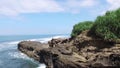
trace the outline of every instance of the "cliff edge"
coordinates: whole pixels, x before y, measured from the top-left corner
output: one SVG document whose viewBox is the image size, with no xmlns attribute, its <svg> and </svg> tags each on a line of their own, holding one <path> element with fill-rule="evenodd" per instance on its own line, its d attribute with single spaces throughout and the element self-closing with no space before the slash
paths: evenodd
<svg viewBox="0 0 120 68">
<path fill-rule="evenodd" d="M 34 41 L 23 41 L 18 44 L 18 49 L 22 52 L 26 54 L 30 57 L 40 62 L 41 63 L 45 63 L 47 67 L 45 68 L 92 68 L 113 67 L 120 67 L 120 44 L 118 43 L 111 42 L 105 41 L 99 38 L 96 38 L 90 35 L 88 30 L 84 31 L 76 37 L 74 38 L 63 39 L 59 38 L 57 39 L 53 39 L 46 44 Z"/>
</svg>

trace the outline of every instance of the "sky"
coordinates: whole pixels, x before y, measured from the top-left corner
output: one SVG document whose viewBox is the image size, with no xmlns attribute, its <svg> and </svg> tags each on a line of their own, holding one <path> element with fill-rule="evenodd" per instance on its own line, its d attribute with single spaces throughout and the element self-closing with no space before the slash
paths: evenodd
<svg viewBox="0 0 120 68">
<path fill-rule="evenodd" d="M 103 15 L 106 11 L 113 10 L 114 10 L 120 7 L 120 0 L 0 0 L 0 35 L 27 35 L 44 34 L 70 34 L 72 30 L 74 25 L 80 22 L 85 21 L 94 21 L 97 16 L 99 15 Z"/>
</svg>

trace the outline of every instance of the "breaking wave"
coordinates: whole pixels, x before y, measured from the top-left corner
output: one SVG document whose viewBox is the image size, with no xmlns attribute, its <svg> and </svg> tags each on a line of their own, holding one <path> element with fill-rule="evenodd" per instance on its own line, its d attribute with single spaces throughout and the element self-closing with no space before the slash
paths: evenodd
<svg viewBox="0 0 120 68">
<path fill-rule="evenodd" d="M 45 68 L 46 67 L 45 64 L 41 64 L 33 59 L 31 58 L 30 58 L 24 54 L 17 50 L 17 44 L 21 41 L 23 41 L 23 40 L 15 40 L 17 41 L 12 41 L 0 43 L 0 52 L 1 56 L 0 57 L 0 68 Z M 33 39 L 28 39 L 24 40 L 25 41 L 29 41 L 27 40 L 34 41 L 38 41 L 42 43 L 46 43 L 52 39 L 55 38 L 53 39 L 58 38 L 67 38 L 70 36 L 66 36 L 63 35 L 59 36 L 47 37 L 43 38 Z M 24 67 L 21 67 L 22 66 Z"/>
</svg>

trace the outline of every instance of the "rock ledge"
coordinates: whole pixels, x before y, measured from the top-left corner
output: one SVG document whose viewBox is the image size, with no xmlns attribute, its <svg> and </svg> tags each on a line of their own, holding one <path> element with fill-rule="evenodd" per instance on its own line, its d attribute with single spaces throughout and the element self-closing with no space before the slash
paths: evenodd
<svg viewBox="0 0 120 68">
<path fill-rule="evenodd" d="M 73 39 L 53 39 L 46 44 L 40 43 L 41 42 L 31 41 L 23 41 L 18 44 L 18 49 L 22 52 L 26 54 L 30 57 L 33 58 L 41 63 L 45 63 L 47 67 L 45 68 L 95 68 L 112 67 L 120 67 L 120 44 L 118 44 L 111 42 L 106 42 L 102 40 L 97 38 L 93 38 L 93 37 L 87 35 L 88 31 L 84 31 L 84 32 L 80 34 L 80 35 Z"/>
</svg>

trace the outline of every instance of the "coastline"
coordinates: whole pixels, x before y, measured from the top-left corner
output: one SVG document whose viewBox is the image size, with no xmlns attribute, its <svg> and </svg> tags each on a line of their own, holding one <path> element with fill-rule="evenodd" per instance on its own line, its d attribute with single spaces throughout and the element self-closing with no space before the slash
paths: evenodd
<svg viewBox="0 0 120 68">
<path fill-rule="evenodd" d="M 84 68 L 103 67 L 120 67 L 119 65 L 120 61 L 120 44 L 110 43 L 112 42 L 106 42 L 101 39 L 97 38 L 93 38 L 92 36 L 88 36 L 88 31 L 85 31 L 83 32 L 75 38 L 74 39 L 68 38 L 62 39 L 64 38 L 53 39 L 46 44 L 40 43 L 41 42 L 31 41 L 23 41 L 18 44 L 18 49 L 22 52 L 26 54 L 30 57 L 40 62 L 40 63 L 44 63 L 47 67 L 45 68 Z"/>
<path fill-rule="evenodd" d="M 31 41 L 23 41 L 18 44 L 18 49 L 22 52 L 26 54 L 30 57 L 33 58 L 41 63 L 44 63 L 46 66 L 46 68 L 94 68 L 113 67 L 120 67 L 120 29 L 120 7 L 119 9 L 112 11 L 107 11 L 104 15 L 96 17 L 95 21 L 89 21 L 79 22 L 79 23 L 74 25 L 71 33 L 71 37 L 66 39 L 59 38 L 50 40 L 47 44 L 43 44 L 39 42 Z"/>
<path fill-rule="evenodd" d="M 2 40 L 0 43 L 0 55 L 1 53 L 0 60 L 0 68 L 7 68 L 5 67 L 10 68 L 45 68 L 45 65 L 43 64 L 39 64 L 39 62 L 34 60 L 34 59 L 27 56 L 21 52 L 17 49 L 17 44 L 21 41 L 25 40 L 30 41 L 28 40 L 32 41 L 36 41 L 45 42 L 51 39 L 52 39 L 52 37 L 58 38 L 59 37 L 63 37 L 64 35 L 58 35 L 57 34 L 54 36 L 50 35 L 46 36 L 45 34 L 45 36 L 41 35 L 43 36 L 39 35 L 34 37 L 33 35 L 27 35 L 29 36 L 23 35 L 8 36 L 10 37 L 6 36 L 1 36 L 0 40 Z M 65 37 L 66 35 L 65 33 Z"/>
</svg>

